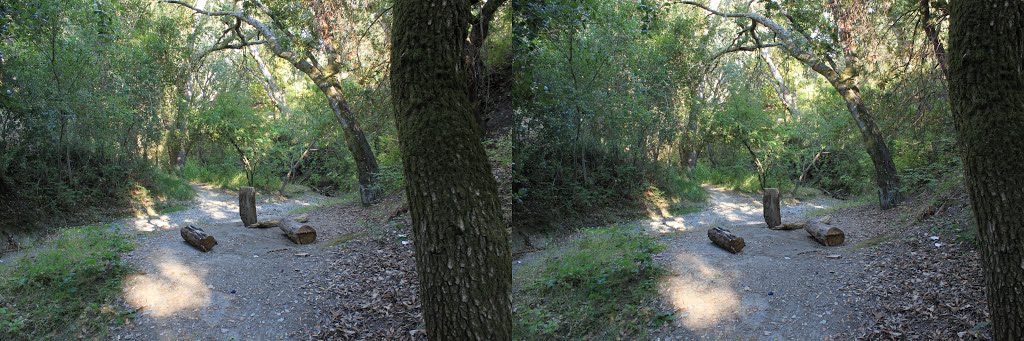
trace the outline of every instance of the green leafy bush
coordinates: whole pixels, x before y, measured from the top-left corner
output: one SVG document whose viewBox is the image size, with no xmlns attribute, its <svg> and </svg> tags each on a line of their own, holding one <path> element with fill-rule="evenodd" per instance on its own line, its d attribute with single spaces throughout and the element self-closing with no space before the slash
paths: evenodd
<svg viewBox="0 0 1024 341">
<path fill-rule="evenodd" d="M 65 230 L 36 254 L 20 258 L 12 264 L 0 266 L 0 308 L 0 339 L 11 340 L 55 339 L 72 339 L 104 334 L 108 321 L 121 316 L 108 305 L 120 293 L 122 279 L 131 269 L 120 257 L 121 253 L 129 251 L 135 246 L 118 232 L 111 232 L 105 225 Z"/>
<path fill-rule="evenodd" d="M 558 249 L 551 251 L 533 265 L 523 268 L 514 278 L 514 338 L 521 340 L 541 340 L 553 337 L 571 339 L 605 339 L 628 335 L 642 335 L 650 324 L 659 322 L 662 316 L 648 305 L 656 293 L 656 279 L 665 271 L 653 261 L 653 255 L 664 249 L 654 238 L 620 227 L 589 229 L 579 238 Z"/>
</svg>

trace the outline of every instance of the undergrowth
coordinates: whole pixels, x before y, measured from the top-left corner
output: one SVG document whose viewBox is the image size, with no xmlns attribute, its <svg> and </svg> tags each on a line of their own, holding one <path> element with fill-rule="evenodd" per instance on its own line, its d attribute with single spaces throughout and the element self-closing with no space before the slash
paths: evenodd
<svg viewBox="0 0 1024 341">
<path fill-rule="evenodd" d="M 181 174 L 186 178 L 192 181 L 199 182 L 230 190 L 237 190 L 241 187 L 248 186 L 247 178 L 243 169 L 231 164 L 215 164 L 203 165 L 190 160 L 185 163 L 181 170 Z M 254 187 L 263 190 L 276 190 L 280 188 L 281 180 L 273 174 L 257 169 L 253 179 Z"/>
<path fill-rule="evenodd" d="M 665 323 L 667 316 L 651 308 L 648 303 L 657 295 L 656 280 L 665 270 L 654 262 L 652 256 L 665 248 L 655 238 L 619 227 L 589 229 L 581 237 L 557 249 L 552 249 L 531 265 L 524 266 L 513 279 L 514 294 L 514 314 L 513 339 L 521 340 L 573 339 L 578 340 L 642 337 L 650 324 Z"/>
<path fill-rule="evenodd" d="M 512 162 L 513 173 L 511 191 L 515 216 L 512 222 L 516 227 L 537 231 L 568 226 L 572 227 L 597 226 L 642 216 L 652 188 L 660 193 L 659 197 L 670 203 L 684 206 L 702 203 L 707 196 L 699 183 L 682 173 L 673 164 L 632 158 L 625 154 L 593 146 L 582 147 L 580 151 L 545 149 L 534 146 L 516 146 Z M 578 154 L 576 157 L 564 156 Z"/>
<path fill-rule="evenodd" d="M 813 209 L 806 213 L 807 217 L 813 217 L 830 215 L 840 210 L 856 207 L 872 204 L 873 202 L 877 207 L 877 202 L 878 198 L 873 195 L 865 194 L 866 195 L 861 195 L 851 199 L 845 200 L 839 203 L 823 208 Z"/>
<path fill-rule="evenodd" d="M 298 207 L 289 211 L 288 215 L 294 215 L 308 213 L 321 208 L 335 206 L 359 201 L 358 193 L 352 192 L 348 192 L 341 196 L 326 199 L 316 204 Z"/>
<path fill-rule="evenodd" d="M 120 292 L 122 279 L 130 270 L 129 266 L 121 260 L 121 253 L 129 251 L 135 246 L 119 233 L 109 231 L 104 225 L 63 230 L 58 237 L 44 245 L 37 253 L 17 259 L 11 264 L 0 265 L 0 340 L 76 339 L 101 337 L 105 334 L 107 325 L 113 320 L 123 321 L 132 312 L 120 312 L 113 308 L 111 302 Z"/>
</svg>

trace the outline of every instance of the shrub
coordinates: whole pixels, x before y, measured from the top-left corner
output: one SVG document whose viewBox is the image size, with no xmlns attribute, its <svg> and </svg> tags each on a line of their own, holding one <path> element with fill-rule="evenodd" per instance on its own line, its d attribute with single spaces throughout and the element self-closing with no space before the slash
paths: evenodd
<svg viewBox="0 0 1024 341">
<path fill-rule="evenodd" d="M 11 264 L 0 267 L 0 308 L 0 339 L 10 340 L 51 339 L 73 339 L 104 333 L 111 318 L 123 318 L 126 312 L 116 313 L 109 304 L 120 293 L 122 279 L 130 270 L 128 265 L 121 260 L 120 254 L 131 250 L 135 246 L 123 236 L 116 232 L 111 232 L 105 225 L 65 230 L 34 256 L 22 257 Z"/>
<path fill-rule="evenodd" d="M 578 239 L 548 253 L 534 264 L 521 269 L 519 275 L 514 276 L 514 339 L 539 340 L 553 337 L 577 339 L 605 339 L 644 333 L 650 324 L 659 322 L 663 316 L 647 305 L 656 294 L 656 280 L 665 271 L 653 261 L 653 255 L 664 249 L 653 237 L 619 227 L 589 229 Z"/>
</svg>

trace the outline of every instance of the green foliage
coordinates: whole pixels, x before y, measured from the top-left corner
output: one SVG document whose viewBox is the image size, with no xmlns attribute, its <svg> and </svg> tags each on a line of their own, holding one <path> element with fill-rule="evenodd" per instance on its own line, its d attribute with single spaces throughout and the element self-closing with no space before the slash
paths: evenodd
<svg viewBox="0 0 1024 341">
<path fill-rule="evenodd" d="M 878 198 L 874 195 L 870 194 L 865 194 L 852 198 L 826 208 L 815 209 L 808 211 L 806 215 L 809 217 L 815 217 L 829 215 L 837 211 L 857 207 L 866 206 L 876 202 Z"/>
<path fill-rule="evenodd" d="M 761 191 L 756 173 L 753 170 L 741 165 L 726 166 L 713 168 L 704 163 L 699 163 L 692 173 L 693 178 L 703 183 L 707 183 L 725 187 L 729 189 L 734 190 L 751 193 Z"/>
<path fill-rule="evenodd" d="M 105 225 L 65 230 L 33 255 L 20 258 L 11 264 L 0 265 L 0 338 L 8 340 L 57 339 L 71 339 L 104 335 L 109 321 L 123 317 L 126 312 L 117 312 L 112 309 L 113 299 L 120 294 L 122 278 L 131 270 L 119 255 L 130 250 L 135 246 L 122 235 L 111 231 Z"/>
<path fill-rule="evenodd" d="M 589 229 L 580 238 L 546 254 L 543 259 L 536 260 L 534 265 L 526 266 L 513 278 L 514 286 L 518 288 L 514 294 L 514 338 L 518 340 L 569 339 L 611 339 L 623 337 L 642 337 L 651 323 L 660 323 L 661 316 L 649 305 L 656 294 L 656 280 L 664 271 L 651 257 L 664 249 L 655 239 L 621 227 Z"/>
<path fill-rule="evenodd" d="M 287 213 L 290 215 L 294 215 L 312 212 L 321 208 L 354 203 L 359 200 L 358 193 L 356 192 L 348 192 L 345 196 L 332 198 L 324 200 L 314 205 L 304 206 L 292 209 Z"/>
<path fill-rule="evenodd" d="M 549 1 L 541 3 L 513 3 L 513 30 L 520 41 L 515 62 L 518 76 L 513 88 L 516 105 L 513 160 L 513 192 L 516 199 L 516 226 L 543 227 L 553 223 L 568 221 L 588 223 L 586 217 L 605 211 L 628 214 L 643 206 L 646 190 L 652 185 L 670 196 L 699 197 L 699 190 L 684 177 L 665 172 L 673 168 L 666 160 L 650 157 L 667 152 L 663 144 L 672 142 L 680 121 L 681 104 L 675 96 L 681 83 L 697 72 L 688 64 L 693 56 L 685 53 L 698 44 L 698 39 L 684 33 L 692 26 L 692 19 L 670 15 L 672 10 L 650 2 L 610 1 Z"/>
<path fill-rule="evenodd" d="M 244 186 L 249 186 L 249 182 L 245 171 L 239 167 L 234 162 L 228 161 L 218 164 L 203 165 L 193 160 L 188 160 L 181 171 L 182 176 L 190 181 L 199 182 L 226 189 L 235 190 Z M 281 181 L 275 174 L 268 171 L 257 170 L 253 179 L 253 186 L 259 189 L 267 191 L 275 191 L 280 187 Z"/>
</svg>

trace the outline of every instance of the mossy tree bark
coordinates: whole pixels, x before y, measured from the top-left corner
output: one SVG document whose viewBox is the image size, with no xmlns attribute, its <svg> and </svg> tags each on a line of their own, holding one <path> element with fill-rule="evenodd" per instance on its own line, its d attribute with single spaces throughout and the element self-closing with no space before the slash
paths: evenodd
<svg viewBox="0 0 1024 341">
<path fill-rule="evenodd" d="M 408 199 L 413 222 L 413 230 L 422 305 L 429 340 L 511 340 L 511 259 L 506 228 L 503 221 L 495 182 L 478 132 L 470 99 L 464 57 L 471 17 L 470 0 L 397 0 L 393 11 L 392 58 L 391 81 Z"/>
<path fill-rule="evenodd" d="M 960 0 L 950 3 L 950 96 L 964 167 L 966 181 L 978 227 L 978 236 L 994 339 L 999 340 L 1024 340 L 1024 180 L 1020 175 L 1024 165 L 1024 57 L 1024 1 L 1006 1 Z"/>
</svg>

